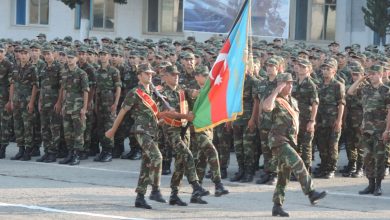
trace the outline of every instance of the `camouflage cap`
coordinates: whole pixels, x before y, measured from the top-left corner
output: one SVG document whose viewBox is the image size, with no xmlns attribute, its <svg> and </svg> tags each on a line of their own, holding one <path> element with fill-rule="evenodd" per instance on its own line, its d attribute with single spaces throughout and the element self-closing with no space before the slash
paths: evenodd
<svg viewBox="0 0 390 220">
<path fill-rule="evenodd" d="M 193 53 L 195 51 L 195 47 L 194 46 L 189 44 L 190 45 L 186 45 L 182 47 L 182 50 L 191 50 Z"/>
<path fill-rule="evenodd" d="M 82 52 L 87 53 L 88 52 L 88 48 L 85 46 L 81 46 L 78 48 L 78 52 Z"/>
<path fill-rule="evenodd" d="M 357 73 L 363 74 L 364 73 L 364 69 L 362 65 L 355 65 L 353 66 L 349 66 L 349 68 L 352 74 Z"/>
<path fill-rule="evenodd" d="M 189 52 L 183 54 L 183 59 L 195 59 L 195 57 L 193 53 L 187 53 Z"/>
<path fill-rule="evenodd" d="M 69 58 L 76 57 L 77 56 L 76 51 L 72 50 L 68 50 L 66 53 L 67 57 Z"/>
<path fill-rule="evenodd" d="M 383 72 L 383 68 L 382 66 L 378 64 L 375 64 L 371 66 L 368 70 L 368 72 L 382 73 Z"/>
<path fill-rule="evenodd" d="M 284 73 L 278 74 L 276 78 L 278 83 L 281 82 L 292 82 L 294 81 L 292 77 L 291 73 L 286 73 L 288 72 Z"/>
<path fill-rule="evenodd" d="M 42 47 L 42 52 L 53 52 L 54 51 L 54 47 L 51 45 L 49 44 Z"/>
<path fill-rule="evenodd" d="M 299 58 L 297 60 L 299 64 L 305 66 L 305 67 L 312 66 L 312 64 L 309 60 L 305 59 Z"/>
<path fill-rule="evenodd" d="M 162 61 L 159 66 L 159 68 L 165 68 L 169 66 L 172 66 L 172 63 L 168 61 Z"/>
<path fill-rule="evenodd" d="M 33 43 L 30 45 L 30 49 L 41 49 L 41 45 L 40 45 L 37 43 Z"/>
<path fill-rule="evenodd" d="M 177 46 L 178 45 L 182 45 L 180 41 L 176 40 L 173 42 L 173 45 Z"/>
<path fill-rule="evenodd" d="M 130 50 L 129 57 L 138 57 L 141 55 L 137 52 L 139 51 L 133 50 L 131 52 Z"/>
<path fill-rule="evenodd" d="M 111 42 L 111 39 L 107 37 L 102 37 L 104 38 L 101 38 L 102 43 L 104 41 Z"/>
<path fill-rule="evenodd" d="M 106 47 L 103 47 L 99 52 L 99 54 L 110 54 L 110 50 Z"/>
<path fill-rule="evenodd" d="M 116 48 L 115 48 L 111 50 L 111 55 L 114 55 L 123 56 L 123 52 L 120 50 Z"/>
<path fill-rule="evenodd" d="M 165 69 L 167 73 L 172 74 L 180 74 L 180 73 L 177 68 L 176 65 L 169 65 L 168 67 L 167 65 Z"/>
<path fill-rule="evenodd" d="M 72 42 L 73 38 L 70 36 L 65 36 L 64 39 L 64 41 L 71 42 Z"/>
<path fill-rule="evenodd" d="M 275 66 L 279 65 L 279 63 L 276 59 L 271 57 L 272 58 L 268 58 L 266 62 L 267 65 L 275 65 Z"/>
<path fill-rule="evenodd" d="M 138 74 L 140 74 L 144 72 L 149 73 L 155 73 L 155 70 L 154 72 L 150 64 L 148 63 L 145 64 L 142 64 L 138 65 Z"/>
<path fill-rule="evenodd" d="M 30 51 L 30 47 L 26 45 L 21 45 L 20 48 L 18 48 L 20 52 L 29 52 Z"/>
<path fill-rule="evenodd" d="M 301 50 L 298 52 L 298 56 L 300 54 L 304 54 L 308 56 L 310 56 L 310 53 L 306 50 Z"/>
<path fill-rule="evenodd" d="M 335 41 L 331 42 L 328 46 L 340 46 L 338 45 L 340 44 Z"/>
<path fill-rule="evenodd" d="M 327 58 L 329 59 L 326 59 L 322 65 L 323 66 L 329 66 L 329 67 L 337 69 L 338 65 L 338 63 L 336 59 L 332 58 Z"/>
<path fill-rule="evenodd" d="M 41 38 L 39 37 L 43 38 L 46 38 L 46 34 L 42 33 L 39 33 L 36 37 Z"/>
<path fill-rule="evenodd" d="M 4 52 L 5 50 L 5 45 L 4 44 L 0 44 L 0 50 Z"/>
<path fill-rule="evenodd" d="M 195 73 L 193 74 L 197 75 L 201 75 L 205 76 L 209 75 L 209 70 L 207 66 L 197 66 L 195 69 Z"/>
</svg>

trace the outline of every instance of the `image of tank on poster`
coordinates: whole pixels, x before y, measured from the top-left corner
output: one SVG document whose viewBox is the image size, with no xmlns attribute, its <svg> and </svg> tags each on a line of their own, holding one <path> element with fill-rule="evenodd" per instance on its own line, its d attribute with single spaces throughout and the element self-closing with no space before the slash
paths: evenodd
<svg viewBox="0 0 390 220">
<path fill-rule="evenodd" d="M 196 0 L 184 0 L 184 31 L 199 32 L 222 33 L 226 33 L 230 30 L 236 16 L 244 0 L 204 0 L 200 1 Z M 269 37 L 288 38 L 288 34 L 290 5 L 289 0 L 252 0 L 252 31 L 253 35 L 258 36 Z"/>
</svg>

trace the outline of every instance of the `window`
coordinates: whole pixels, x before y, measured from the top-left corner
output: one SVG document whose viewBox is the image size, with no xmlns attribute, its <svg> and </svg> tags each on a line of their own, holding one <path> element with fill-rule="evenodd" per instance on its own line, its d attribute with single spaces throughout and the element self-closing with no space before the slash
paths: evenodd
<svg viewBox="0 0 390 220">
<path fill-rule="evenodd" d="M 38 25 L 48 25 L 49 21 L 49 0 L 17 0 L 16 3 L 16 19 L 15 24 L 20 25 L 25 25 L 29 24 Z"/>
<path fill-rule="evenodd" d="M 112 0 L 93 0 L 92 10 L 91 15 L 92 13 L 92 26 L 93 28 L 102 29 L 114 29 L 115 19 L 114 21 L 115 15 L 114 17 L 115 12 L 115 8 L 114 1 Z"/>
<path fill-rule="evenodd" d="M 171 33 L 183 32 L 183 0 L 148 0 L 147 3 L 147 29 L 146 27 L 147 32 Z"/>
<path fill-rule="evenodd" d="M 336 20 L 336 0 L 313 0 L 311 10 L 311 22 L 309 38 L 311 40 L 335 40 Z"/>
</svg>

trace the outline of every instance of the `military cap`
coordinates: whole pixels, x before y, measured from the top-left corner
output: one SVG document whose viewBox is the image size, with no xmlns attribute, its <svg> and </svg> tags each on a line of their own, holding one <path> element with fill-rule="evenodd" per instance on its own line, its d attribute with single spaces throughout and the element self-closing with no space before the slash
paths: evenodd
<svg viewBox="0 0 390 220">
<path fill-rule="evenodd" d="M 66 53 L 67 57 L 72 58 L 72 57 L 76 57 L 77 55 L 75 51 L 73 50 L 68 50 Z"/>
<path fill-rule="evenodd" d="M 193 53 L 195 51 L 195 47 L 192 45 L 186 45 L 182 47 L 182 50 L 191 50 Z"/>
<path fill-rule="evenodd" d="M 123 52 L 120 50 L 115 48 L 111 50 L 111 55 L 116 55 L 123 56 Z"/>
<path fill-rule="evenodd" d="M 111 41 L 111 39 L 107 37 L 105 37 L 101 38 L 102 43 L 104 41 L 112 42 Z"/>
<path fill-rule="evenodd" d="M 106 47 L 103 47 L 99 52 L 99 54 L 110 54 L 110 50 Z"/>
<path fill-rule="evenodd" d="M 27 45 L 22 45 L 21 47 L 20 45 L 19 51 L 22 52 L 29 52 L 30 51 L 30 47 Z"/>
<path fill-rule="evenodd" d="M 280 38 L 275 38 L 274 37 L 273 42 L 279 42 L 283 40 Z"/>
<path fill-rule="evenodd" d="M 37 43 L 33 43 L 30 45 L 30 49 L 41 49 L 41 45 L 40 45 Z"/>
<path fill-rule="evenodd" d="M 169 66 L 172 66 L 172 63 L 168 61 L 163 61 L 159 64 L 159 68 L 165 68 Z"/>
<path fill-rule="evenodd" d="M 328 46 L 334 46 L 332 45 L 338 46 L 340 46 L 338 45 L 340 44 L 335 41 L 331 42 Z"/>
<path fill-rule="evenodd" d="M 88 48 L 87 51 L 87 53 L 92 54 L 98 55 L 97 54 L 96 50 L 92 48 Z"/>
<path fill-rule="evenodd" d="M 305 59 L 299 58 L 297 60 L 299 64 L 305 66 L 305 67 L 312 66 L 312 64 L 309 60 Z"/>
<path fill-rule="evenodd" d="M 183 54 L 183 59 L 195 59 L 195 57 L 193 53 L 190 53 L 188 52 Z"/>
<path fill-rule="evenodd" d="M 344 52 L 338 52 L 336 55 L 338 56 L 345 57 L 348 55 Z"/>
<path fill-rule="evenodd" d="M 153 43 L 153 40 L 148 38 L 149 39 L 145 39 L 144 42 Z"/>
<path fill-rule="evenodd" d="M 322 65 L 325 66 L 329 66 L 329 67 L 337 69 L 338 65 L 338 63 L 336 59 L 332 58 L 327 58 L 329 59 L 326 59 Z"/>
<path fill-rule="evenodd" d="M 151 73 L 155 73 L 155 70 L 154 72 L 150 64 L 146 63 L 147 64 L 142 64 L 138 65 L 138 74 L 140 74 L 144 72 Z"/>
<path fill-rule="evenodd" d="M 278 83 L 281 82 L 292 82 L 294 81 L 292 77 L 291 73 L 286 73 L 288 72 L 284 73 L 278 74 L 276 78 Z"/>
<path fill-rule="evenodd" d="M 85 46 L 81 46 L 78 48 L 78 52 L 82 52 L 87 53 L 88 52 L 88 48 Z"/>
<path fill-rule="evenodd" d="M 207 66 L 205 66 L 199 65 L 201 66 L 197 66 L 195 69 L 195 73 L 193 74 L 198 75 L 208 76 L 209 74 L 209 70 Z"/>
<path fill-rule="evenodd" d="M 361 48 L 360 44 L 352 44 L 351 47 L 351 49 L 355 49 L 360 50 L 360 46 Z"/>
<path fill-rule="evenodd" d="M 316 60 L 320 59 L 320 58 L 319 54 L 315 53 L 311 56 L 309 56 L 309 61 L 311 59 L 315 59 Z"/>
<path fill-rule="evenodd" d="M 41 38 L 39 37 L 46 38 L 46 34 L 42 33 L 40 33 L 35 37 Z"/>
<path fill-rule="evenodd" d="M 42 47 L 42 52 L 53 52 L 54 51 L 54 47 L 51 45 L 49 44 Z"/>
<path fill-rule="evenodd" d="M 306 50 L 301 50 L 298 52 L 298 56 L 300 54 L 304 54 L 308 56 L 310 56 L 310 53 Z"/>
<path fill-rule="evenodd" d="M 355 58 L 365 60 L 366 58 L 366 56 L 364 54 L 360 53 L 356 53 L 350 56 L 353 58 Z"/>
<path fill-rule="evenodd" d="M 182 45 L 180 41 L 176 40 L 173 42 L 173 45 L 177 46 L 178 45 Z"/>
<path fill-rule="evenodd" d="M 348 68 L 350 69 L 351 73 L 359 73 L 363 74 L 364 73 L 364 69 L 360 62 L 356 61 L 351 61 L 353 62 L 348 63 Z"/>
<path fill-rule="evenodd" d="M 136 50 L 132 50 L 131 52 L 130 50 L 129 57 L 139 57 L 140 55 Z"/>
<path fill-rule="evenodd" d="M 72 42 L 73 38 L 70 36 L 65 36 L 64 39 L 64 41 L 71 42 Z"/>
<path fill-rule="evenodd" d="M 176 65 L 167 65 L 165 69 L 167 73 L 172 74 L 180 74 L 180 73 L 177 68 Z"/>
<path fill-rule="evenodd" d="M 270 58 L 267 59 L 266 64 L 269 65 L 275 65 L 275 66 L 279 65 L 278 59 L 277 61 L 275 58 L 270 57 Z"/>
<path fill-rule="evenodd" d="M 4 44 L 0 44 L 0 49 L 1 51 L 5 51 L 5 47 Z"/>
<path fill-rule="evenodd" d="M 188 36 L 187 39 L 189 41 L 196 41 L 194 36 Z"/>
<path fill-rule="evenodd" d="M 378 64 L 375 64 L 371 66 L 368 70 L 368 72 L 374 72 L 381 73 L 383 72 L 383 68 L 382 66 Z"/>
</svg>

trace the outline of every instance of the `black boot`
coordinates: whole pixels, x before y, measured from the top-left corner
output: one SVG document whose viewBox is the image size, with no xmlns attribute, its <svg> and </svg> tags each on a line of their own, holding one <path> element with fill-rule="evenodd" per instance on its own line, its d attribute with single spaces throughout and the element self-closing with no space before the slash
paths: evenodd
<svg viewBox="0 0 390 220">
<path fill-rule="evenodd" d="M 271 176 L 270 173 L 264 173 L 256 182 L 256 184 L 263 184 L 267 183 L 270 179 Z"/>
<path fill-rule="evenodd" d="M 268 185 L 275 185 L 277 181 L 277 173 L 271 173 L 269 178 L 268 182 L 265 183 Z"/>
<path fill-rule="evenodd" d="M 272 216 L 278 216 L 285 217 L 289 217 L 289 213 L 285 212 L 282 207 L 281 205 L 275 204 L 274 205 L 272 211 Z"/>
<path fill-rule="evenodd" d="M 193 190 L 192 195 L 190 201 L 191 203 L 206 204 L 208 203 L 202 199 L 201 197 L 206 195 L 210 193 L 202 187 L 197 181 L 191 182 Z"/>
<path fill-rule="evenodd" d="M 69 150 L 67 155 L 64 159 L 59 161 L 59 164 L 69 164 L 72 160 L 73 151 L 71 150 Z"/>
<path fill-rule="evenodd" d="M 189 205 L 187 203 L 181 200 L 178 196 L 178 192 L 176 191 L 172 191 L 170 196 L 169 203 L 171 205 L 185 206 Z"/>
<path fill-rule="evenodd" d="M 353 172 L 351 176 L 355 178 L 358 178 L 363 177 L 363 167 L 362 163 L 359 163 L 358 161 L 357 165 L 356 170 L 354 173 Z"/>
<path fill-rule="evenodd" d="M 114 141 L 114 148 L 112 153 L 112 157 L 115 158 L 120 158 L 122 154 L 124 151 L 124 140 L 122 139 L 117 139 L 115 140 Z"/>
<path fill-rule="evenodd" d="M 2 145 L 4 144 L 0 145 L 0 159 L 4 159 L 6 155 L 5 154 L 7 145 Z"/>
<path fill-rule="evenodd" d="M 75 150 L 72 155 L 72 158 L 70 162 L 69 161 L 69 165 L 73 166 L 74 165 L 79 165 L 80 163 L 80 159 L 79 152 L 76 150 Z"/>
<path fill-rule="evenodd" d="M 19 149 L 18 153 L 13 157 L 11 157 L 11 160 L 20 160 L 23 156 L 25 151 L 25 147 L 24 146 L 20 146 Z"/>
<path fill-rule="evenodd" d="M 163 198 L 160 190 L 159 187 L 157 187 L 153 186 L 151 193 L 149 197 L 150 200 L 154 200 L 161 203 L 167 203 L 167 201 Z"/>
<path fill-rule="evenodd" d="M 111 162 L 112 160 L 112 152 L 111 154 L 110 150 L 104 149 L 99 155 L 94 158 L 94 161 L 97 162 Z"/>
<path fill-rule="evenodd" d="M 227 177 L 227 168 L 222 168 L 220 169 L 221 175 L 221 179 L 226 179 Z"/>
<path fill-rule="evenodd" d="M 314 205 L 315 204 L 319 201 L 317 200 L 323 199 L 327 194 L 327 192 L 325 191 L 320 192 L 313 190 L 315 191 L 310 192 L 308 196 L 311 203 L 312 204 Z"/>
<path fill-rule="evenodd" d="M 32 147 L 32 149 L 30 153 L 31 158 L 32 157 L 39 156 L 41 155 L 40 152 L 40 146 L 36 146 Z"/>
<path fill-rule="evenodd" d="M 44 162 L 47 163 L 57 162 L 56 161 L 56 157 L 57 159 L 56 154 L 57 153 L 49 153 L 47 157 Z"/>
<path fill-rule="evenodd" d="M 235 182 L 239 181 L 243 178 L 244 174 L 244 171 L 242 167 L 239 167 L 239 168 L 238 172 L 233 175 L 235 176 L 230 179 L 231 182 Z"/>
<path fill-rule="evenodd" d="M 81 151 L 80 154 L 80 160 L 87 160 L 89 157 L 89 155 L 87 151 Z"/>
<path fill-rule="evenodd" d="M 252 182 L 253 180 L 253 175 L 251 173 L 247 172 L 246 172 L 243 177 L 242 177 L 240 181 L 241 183 L 245 183 Z"/>
<path fill-rule="evenodd" d="M 33 149 L 31 147 L 27 147 L 25 150 L 23 155 L 20 160 L 23 161 L 27 161 L 31 160 L 31 153 Z"/>
<path fill-rule="evenodd" d="M 140 208 L 148 209 L 152 209 L 152 207 L 146 202 L 143 194 L 138 193 L 135 201 L 135 207 Z"/>
<path fill-rule="evenodd" d="M 355 174 L 356 170 L 356 162 L 349 162 L 349 163 L 346 169 L 345 168 L 345 172 L 343 172 L 342 176 L 345 177 L 351 177 L 354 172 Z"/>
<path fill-rule="evenodd" d="M 375 188 L 373 194 L 374 196 L 378 196 L 382 195 L 382 191 L 381 186 L 382 178 L 376 178 L 375 183 Z"/>
<path fill-rule="evenodd" d="M 141 150 L 137 148 L 135 152 L 129 159 L 132 160 L 140 160 L 142 155 L 141 152 Z"/>
<path fill-rule="evenodd" d="M 221 182 L 217 183 L 215 185 L 215 195 L 216 197 L 220 197 L 220 196 L 228 194 L 229 192 L 230 191 L 226 190 Z"/>
<path fill-rule="evenodd" d="M 163 161 L 162 170 L 162 175 L 167 175 L 171 174 L 171 161 Z"/>
<path fill-rule="evenodd" d="M 366 194 L 370 194 L 374 193 L 375 187 L 375 178 L 369 178 L 369 184 L 366 188 L 361 191 L 359 191 L 359 194 L 363 195 Z"/>
<path fill-rule="evenodd" d="M 37 159 L 36 162 L 43 162 L 47 159 L 48 155 L 49 154 L 45 152 L 44 155 Z"/>
</svg>

